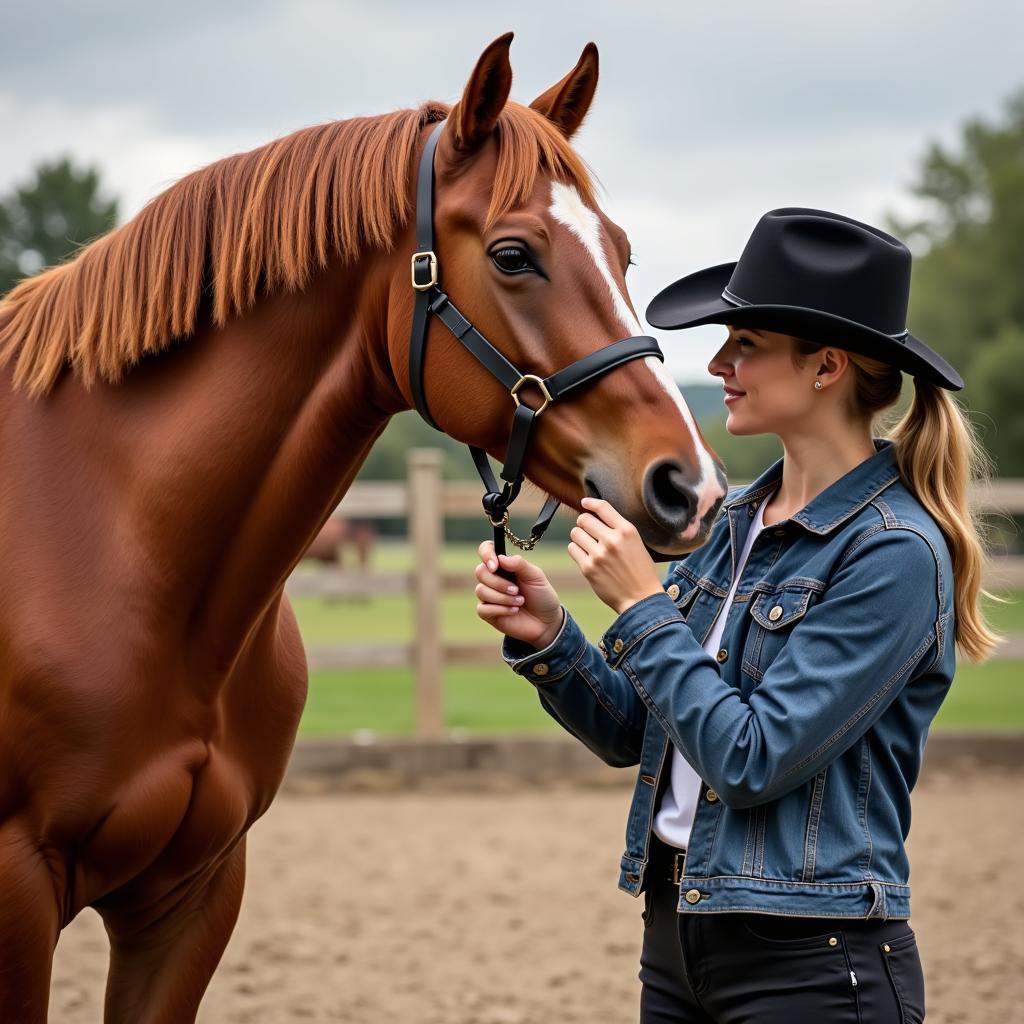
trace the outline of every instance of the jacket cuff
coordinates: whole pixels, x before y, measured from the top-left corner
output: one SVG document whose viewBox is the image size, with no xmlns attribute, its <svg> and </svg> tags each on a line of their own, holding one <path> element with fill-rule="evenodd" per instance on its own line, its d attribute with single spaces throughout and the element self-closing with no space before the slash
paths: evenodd
<svg viewBox="0 0 1024 1024">
<path fill-rule="evenodd" d="M 505 636 L 502 645 L 501 654 L 506 663 L 516 672 L 536 684 L 552 682 L 562 678 L 571 671 L 581 658 L 589 641 L 563 604 L 563 623 L 554 640 L 545 648 L 538 650 L 529 643 Z"/>
<path fill-rule="evenodd" d="M 663 591 L 644 598 L 631 606 L 614 621 L 603 636 L 598 646 L 610 666 L 616 669 L 632 648 L 652 632 L 668 624 L 685 621 L 674 601 Z"/>
</svg>

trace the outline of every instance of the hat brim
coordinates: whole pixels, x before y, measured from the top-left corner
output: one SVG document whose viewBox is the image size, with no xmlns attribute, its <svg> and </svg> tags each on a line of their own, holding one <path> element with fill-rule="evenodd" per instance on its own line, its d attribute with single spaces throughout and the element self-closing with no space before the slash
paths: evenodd
<svg viewBox="0 0 1024 1024">
<path fill-rule="evenodd" d="M 646 320 L 655 328 L 673 330 L 713 323 L 747 326 L 784 333 L 826 345 L 831 344 L 850 351 L 885 361 L 914 376 L 919 376 L 947 390 L 960 390 L 964 383 L 958 372 L 927 344 L 909 333 L 897 339 L 854 321 L 812 308 L 779 304 L 737 305 L 725 299 L 722 294 L 731 279 L 736 262 L 711 267 L 683 277 L 665 288 L 652 299 L 645 312 Z"/>
</svg>

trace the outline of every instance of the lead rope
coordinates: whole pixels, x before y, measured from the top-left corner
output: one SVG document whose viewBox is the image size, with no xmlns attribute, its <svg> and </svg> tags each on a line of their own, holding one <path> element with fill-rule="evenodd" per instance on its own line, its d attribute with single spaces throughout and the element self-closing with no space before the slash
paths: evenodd
<svg viewBox="0 0 1024 1024">
<path fill-rule="evenodd" d="M 493 529 L 495 554 L 506 554 L 505 539 L 523 551 L 532 551 L 549 526 L 560 504 L 552 495 L 547 497 L 539 515 L 532 527 L 528 538 L 521 538 L 509 528 L 509 507 L 518 495 L 524 476 L 520 473 L 499 491 L 497 481 L 491 468 L 487 454 L 479 447 L 469 446 L 471 454 L 486 491 L 482 500 L 484 512 Z M 512 578 L 510 573 L 506 578 Z"/>
</svg>

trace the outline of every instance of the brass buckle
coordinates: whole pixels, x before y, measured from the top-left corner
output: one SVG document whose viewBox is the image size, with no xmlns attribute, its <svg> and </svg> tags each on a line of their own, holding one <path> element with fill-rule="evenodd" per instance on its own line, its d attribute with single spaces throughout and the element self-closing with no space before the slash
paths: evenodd
<svg viewBox="0 0 1024 1024">
<path fill-rule="evenodd" d="M 538 386 L 544 396 L 544 400 L 542 404 L 538 409 L 534 410 L 535 415 L 539 415 L 553 400 L 544 382 L 540 377 L 530 374 L 524 374 L 520 378 L 512 388 L 510 393 L 517 407 L 521 404 L 518 396 L 518 392 L 526 382 L 533 382 Z"/>
<path fill-rule="evenodd" d="M 438 261 L 434 251 L 422 251 L 413 254 L 411 258 L 411 278 L 413 290 L 421 291 L 425 291 L 436 285 L 438 281 Z M 428 264 L 430 272 L 430 280 L 425 284 L 417 283 L 416 270 L 417 272 L 416 261 L 424 258 L 428 260 Z"/>
<path fill-rule="evenodd" d="M 680 862 L 685 859 L 685 852 L 681 852 L 673 855 L 672 874 L 672 883 L 678 887 L 681 883 L 682 872 Z"/>
</svg>

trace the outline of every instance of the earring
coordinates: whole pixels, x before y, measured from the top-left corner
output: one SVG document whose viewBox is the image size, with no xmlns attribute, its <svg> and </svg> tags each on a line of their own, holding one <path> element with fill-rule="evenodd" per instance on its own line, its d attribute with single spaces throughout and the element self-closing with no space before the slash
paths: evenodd
<svg viewBox="0 0 1024 1024">
<path fill-rule="evenodd" d="M 816 390 L 821 390 L 823 386 L 821 380 L 817 380 L 814 382 L 814 386 Z"/>
</svg>

